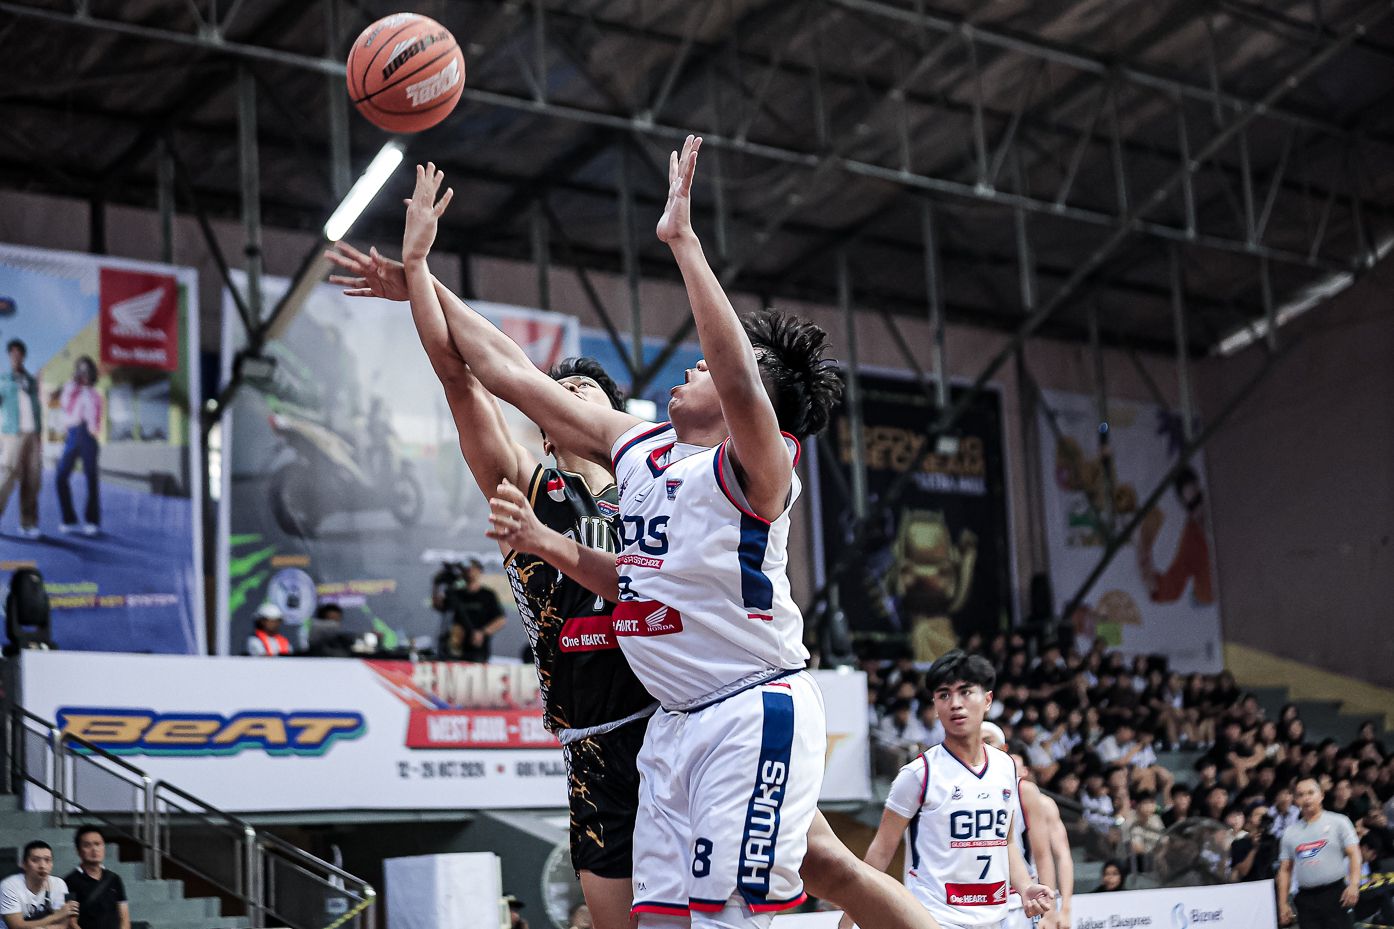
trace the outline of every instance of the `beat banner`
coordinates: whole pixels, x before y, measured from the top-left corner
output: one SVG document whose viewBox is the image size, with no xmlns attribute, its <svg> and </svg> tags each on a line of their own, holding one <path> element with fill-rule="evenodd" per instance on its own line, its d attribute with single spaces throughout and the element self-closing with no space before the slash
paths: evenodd
<svg viewBox="0 0 1394 929">
<path fill-rule="evenodd" d="M 834 411 L 828 428 L 814 445 L 816 579 L 820 585 L 830 576 L 838 582 L 841 607 L 862 655 L 870 649 L 890 656 L 908 643 L 918 660 L 931 660 L 975 630 L 990 635 L 1010 623 L 1011 561 L 1000 397 L 994 389 L 983 390 L 961 416 L 950 445 L 926 451 L 927 432 L 938 412 L 917 381 L 904 377 L 862 373 L 863 445 L 870 513 L 879 515 L 860 550 L 851 547 L 854 524 L 851 494 L 852 428 L 845 404 Z M 886 510 L 878 503 L 912 466 L 916 468 L 898 498 Z M 955 402 L 963 393 L 957 386 L 950 393 Z"/>
<path fill-rule="evenodd" d="M 53 640 L 63 649 L 195 654 L 204 650 L 200 492 L 202 478 L 196 430 L 189 416 L 199 381 L 197 275 L 190 269 L 89 255 L 0 245 L 0 337 L 7 354 L 0 362 L 0 572 L 26 567 L 40 571 L 50 600 Z"/>
<path fill-rule="evenodd" d="M 328 659 L 118 655 L 25 651 L 22 658 L 22 701 L 31 712 L 127 761 L 149 774 L 227 811 L 564 807 L 566 801 L 565 766 L 557 740 L 543 729 L 535 668 L 530 665 Z M 828 707 L 828 758 L 822 800 L 869 800 L 865 677 L 861 673 L 813 672 Z M 48 809 L 52 799 L 41 791 L 29 791 L 26 801 L 31 809 Z M 129 792 L 112 791 L 113 810 L 131 802 Z"/>
<path fill-rule="evenodd" d="M 1184 441 L 1179 414 L 1156 406 L 1117 400 L 1108 402 L 1107 429 L 1102 431 L 1094 397 L 1044 391 L 1040 414 L 1045 524 L 1056 610 L 1063 610 L 1099 562 L 1108 537 L 1135 517 L 1145 497 L 1171 472 Z M 1116 555 L 1070 619 L 1084 648 L 1099 635 L 1126 654 L 1164 654 L 1178 670 L 1216 672 L 1222 668 L 1220 617 L 1203 456 L 1197 454 L 1164 491 L 1126 545 Z"/>
<path fill-rule="evenodd" d="M 493 655 L 518 659 L 525 642 L 496 544 L 486 537 L 487 503 L 466 466 L 442 388 L 419 341 L 407 303 L 345 297 L 336 286 L 317 286 L 285 333 L 264 350 L 269 363 L 243 386 L 224 421 L 223 504 L 220 510 L 220 653 L 244 654 L 256 609 L 267 600 L 281 607 L 291 641 L 319 603 L 333 602 L 344 608 L 346 633 L 376 633 L 380 647 L 405 653 L 409 643 L 433 647 L 442 631 L 442 616 L 431 608 L 432 581 L 443 563 L 479 558 L 509 621 L 493 641 Z M 471 305 L 519 343 L 541 369 L 579 352 L 578 326 L 572 317 L 480 301 Z M 513 439 L 539 460 L 543 457 L 541 432 L 509 406 L 504 411 Z M 288 286 L 285 279 L 265 279 L 264 305 L 273 306 Z M 230 296 L 225 294 L 226 338 L 243 331 Z M 222 355 L 228 364 L 239 346 L 229 340 Z"/>
</svg>

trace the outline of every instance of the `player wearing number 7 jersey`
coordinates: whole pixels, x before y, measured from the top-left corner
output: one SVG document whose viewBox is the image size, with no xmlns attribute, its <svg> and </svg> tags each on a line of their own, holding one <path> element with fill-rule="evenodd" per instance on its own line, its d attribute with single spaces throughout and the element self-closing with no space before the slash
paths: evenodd
<svg viewBox="0 0 1394 929">
<path fill-rule="evenodd" d="M 1020 893 L 1026 916 L 1036 916 L 1051 909 L 1053 891 L 1032 881 L 1014 835 L 1018 785 L 1013 762 L 1006 754 L 983 743 L 981 729 L 984 715 L 991 702 L 995 673 L 987 659 L 954 649 L 937 660 L 927 673 L 926 681 L 947 734 L 944 743 L 933 747 L 902 768 L 893 783 L 878 832 L 866 854 L 868 864 L 885 869 L 902 837 L 908 832 L 909 869 L 906 884 L 942 927 L 997 927 L 1008 917 L 1008 893 Z M 844 918 L 843 927 L 852 926 L 851 919 Z"/>
</svg>

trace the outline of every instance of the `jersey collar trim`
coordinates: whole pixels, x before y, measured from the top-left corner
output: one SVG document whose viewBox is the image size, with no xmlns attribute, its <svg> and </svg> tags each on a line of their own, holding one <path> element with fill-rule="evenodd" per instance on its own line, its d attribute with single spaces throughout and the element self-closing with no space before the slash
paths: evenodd
<svg viewBox="0 0 1394 929">
<path fill-rule="evenodd" d="M 980 779 L 986 774 L 989 766 L 989 756 L 987 746 L 983 744 L 983 762 L 980 770 L 976 770 L 952 751 L 946 744 L 944 748 L 945 753 L 951 757 L 976 777 Z"/>
<path fill-rule="evenodd" d="M 619 465 L 626 452 L 639 443 L 652 438 L 664 432 L 673 428 L 670 421 L 656 426 L 651 429 L 642 432 L 626 443 L 614 454 L 612 463 L 617 474 Z"/>
</svg>

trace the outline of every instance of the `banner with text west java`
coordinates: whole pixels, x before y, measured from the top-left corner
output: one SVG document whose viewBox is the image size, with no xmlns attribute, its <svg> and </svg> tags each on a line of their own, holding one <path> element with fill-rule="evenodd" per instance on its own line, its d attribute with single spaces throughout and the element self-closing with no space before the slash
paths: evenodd
<svg viewBox="0 0 1394 929">
<path fill-rule="evenodd" d="M 0 364 L 0 572 L 29 566 L 41 572 L 49 595 L 54 641 L 64 649 L 175 653 L 203 651 L 202 537 L 199 499 L 201 476 L 197 435 L 190 418 L 191 394 L 199 383 L 197 272 L 189 269 L 82 254 L 0 245 L 0 339 L 9 354 Z"/>
<path fill-rule="evenodd" d="M 558 742 L 542 728 L 536 673 L 531 665 L 326 659 L 105 655 L 25 651 L 22 661 L 22 699 L 29 710 L 151 774 L 226 811 L 558 807 L 565 806 L 565 768 Z M 828 707 L 828 760 L 823 800 L 869 800 L 865 675 L 814 672 Z M 31 809 L 45 808 L 51 799 L 34 790 L 27 799 Z"/>
<path fill-rule="evenodd" d="M 1039 418 L 1044 497 L 1043 505 L 1055 608 L 1062 611 L 1100 561 L 1109 535 L 1131 521 L 1144 499 L 1172 469 L 1184 441 L 1180 416 L 1162 407 L 1119 400 L 1108 401 L 1107 430 L 1102 430 L 1094 397 L 1045 390 Z M 1145 517 L 1128 543 L 1118 552 L 1071 619 L 1082 642 L 1100 636 L 1127 654 L 1164 654 L 1177 669 L 1213 672 L 1222 668 L 1220 616 L 1203 455 L 1196 454 Z"/>
<path fill-rule="evenodd" d="M 493 654 L 517 660 L 525 641 L 495 543 L 486 538 L 487 504 L 460 454 L 457 432 L 441 386 L 421 346 L 407 304 L 344 296 L 336 286 L 317 286 L 283 336 L 264 349 L 275 369 L 244 385 L 225 420 L 220 576 L 220 652 L 243 654 L 257 607 L 268 599 L 282 608 L 290 636 L 321 602 L 336 602 L 345 609 L 344 629 L 352 633 L 375 632 L 386 647 L 404 647 L 409 639 L 435 641 L 443 623 L 430 604 L 432 580 L 443 562 L 478 558 L 510 621 L 493 640 Z M 578 326 L 570 316 L 477 301 L 471 305 L 525 348 L 532 361 L 544 369 L 579 351 Z M 514 408 L 504 408 L 512 438 L 541 460 L 541 433 Z M 267 279 L 263 286 L 265 306 L 273 306 L 288 286 L 284 279 Z M 243 332 L 230 296 L 225 295 L 225 334 Z M 225 366 L 240 345 L 229 341 L 224 350 Z"/>
<path fill-rule="evenodd" d="M 852 427 L 845 403 L 834 411 L 827 431 L 814 444 L 816 578 L 820 584 L 830 576 L 839 583 L 840 604 L 861 653 L 870 647 L 889 655 L 908 643 L 918 660 L 929 660 L 956 644 L 956 640 L 974 631 L 990 635 L 1011 624 L 1011 554 L 1000 397 L 994 389 L 985 390 L 969 405 L 956 428 L 957 446 L 921 454 L 937 410 L 917 381 L 904 377 L 862 373 L 863 444 L 869 511 L 880 516 L 861 549 L 850 548 L 855 523 L 851 497 Z M 883 513 L 879 502 L 918 459 L 919 465 L 891 507 Z M 964 388 L 953 387 L 950 401 L 958 401 Z"/>
</svg>

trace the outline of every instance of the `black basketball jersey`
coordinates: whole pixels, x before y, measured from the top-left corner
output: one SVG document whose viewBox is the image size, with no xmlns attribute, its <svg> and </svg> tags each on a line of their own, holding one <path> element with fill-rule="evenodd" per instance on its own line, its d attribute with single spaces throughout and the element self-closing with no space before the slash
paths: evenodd
<svg viewBox="0 0 1394 929">
<path fill-rule="evenodd" d="M 614 637 L 610 618 L 613 606 L 535 555 L 511 552 L 504 562 L 519 612 L 531 644 L 544 703 L 544 719 L 549 729 L 588 728 L 630 716 L 654 702 L 630 669 Z M 613 553 L 618 549 L 612 518 L 619 513 L 617 490 L 613 483 L 594 496 L 580 475 L 538 465 L 528 486 L 528 498 L 540 522 L 585 546 Z"/>
</svg>

